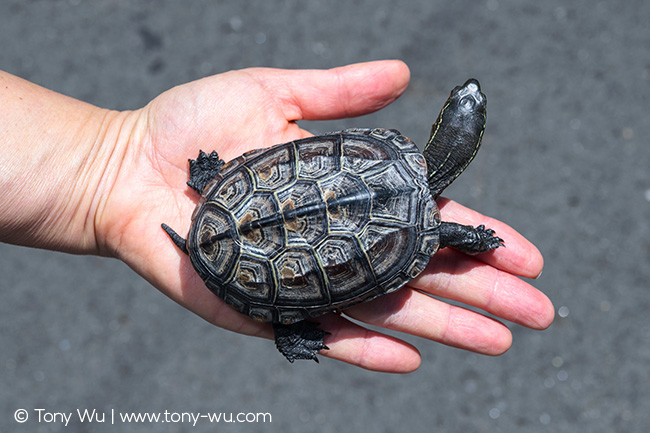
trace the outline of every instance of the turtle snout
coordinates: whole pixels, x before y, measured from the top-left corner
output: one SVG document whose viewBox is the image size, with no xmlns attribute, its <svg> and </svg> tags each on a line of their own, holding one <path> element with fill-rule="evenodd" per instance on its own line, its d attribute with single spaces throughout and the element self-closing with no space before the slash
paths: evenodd
<svg viewBox="0 0 650 433">
<path fill-rule="evenodd" d="M 480 93 L 480 84 L 477 79 L 471 78 L 470 78 L 463 84 L 462 88 L 466 89 L 470 92 L 475 93 Z"/>
<path fill-rule="evenodd" d="M 487 100 L 485 96 L 481 91 L 479 81 L 470 77 L 460 88 L 458 92 L 460 107 L 468 111 L 485 111 Z"/>
</svg>

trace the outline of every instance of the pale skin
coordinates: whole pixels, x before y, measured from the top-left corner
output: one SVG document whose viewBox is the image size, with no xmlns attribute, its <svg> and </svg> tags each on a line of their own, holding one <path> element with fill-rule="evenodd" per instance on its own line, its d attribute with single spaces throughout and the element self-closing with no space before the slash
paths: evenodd
<svg viewBox="0 0 650 433">
<path fill-rule="evenodd" d="M 187 185 L 187 159 L 196 157 L 199 150 L 216 151 L 226 162 L 246 151 L 309 136 L 296 121 L 345 118 L 373 112 L 395 101 L 407 87 L 410 75 L 407 66 L 399 61 L 380 61 L 326 70 L 249 69 L 221 74 L 179 86 L 160 95 L 142 109 L 126 112 L 108 111 L 39 87 L 5 72 L 0 72 L 0 137 L 0 241 L 72 253 L 110 256 L 122 260 L 161 292 L 214 325 L 244 334 L 272 339 L 271 325 L 258 323 L 234 311 L 204 287 L 185 254 L 176 248 L 159 226 L 163 221 L 184 235 L 199 197 Z M 324 315 L 318 322 L 331 333 L 324 340 L 329 349 L 319 354 L 372 370 L 401 373 L 417 370 L 422 358 L 413 345 L 351 322 L 345 317 L 487 355 L 502 355 L 512 344 L 511 332 L 503 323 L 471 310 L 445 303 L 445 298 L 476 307 L 502 319 L 534 329 L 548 328 L 555 314 L 549 298 L 519 277 L 535 278 L 542 272 L 543 260 L 537 248 L 509 226 L 447 199 L 439 199 L 443 220 L 478 226 L 482 224 L 495 230 L 508 247 L 471 257 L 450 249 L 439 251 L 424 272 L 401 290 L 336 314 Z M 431 103 L 432 122 L 439 107 Z"/>
</svg>

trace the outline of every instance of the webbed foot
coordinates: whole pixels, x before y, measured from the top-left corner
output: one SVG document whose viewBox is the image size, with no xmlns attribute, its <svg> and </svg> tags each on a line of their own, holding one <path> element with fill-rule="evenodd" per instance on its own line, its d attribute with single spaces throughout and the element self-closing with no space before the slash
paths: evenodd
<svg viewBox="0 0 650 433">
<path fill-rule="evenodd" d="M 198 193 L 201 194 L 210 181 L 215 178 L 225 163 L 219 157 L 216 151 L 211 152 L 209 155 L 202 151 L 201 150 L 196 160 L 189 160 L 189 170 L 190 178 L 187 184 Z"/>
<path fill-rule="evenodd" d="M 442 222 L 440 228 L 440 248 L 449 247 L 453 247 L 467 254 L 474 254 L 487 252 L 505 245 L 503 240 L 495 235 L 494 229 L 486 229 L 484 225 L 480 225 L 476 227 L 461 225 L 456 223 Z"/>
<path fill-rule="evenodd" d="M 475 249 L 479 251 L 476 252 L 485 252 L 490 251 L 497 248 L 501 246 L 505 247 L 505 243 L 504 240 L 496 236 L 495 231 L 491 229 L 486 229 L 484 225 L 480 225 L 474 229 L 477 238 L 476 245 Z"/>
<path fill-rule="evenodd" d="M 299 322 L 288 325 L 276 324 L 273 325 L 275 336 L 276 348 L 286 357 L 288 361 L 292 363 L 297 359 L 312 359 L 317 362 L 319 362 L 316 354 L 323 349 L 329 349 L 324 343 L 324 336 L 329 333 L 318 328 L 318 323 L 303 320 Z"/>
</svg>

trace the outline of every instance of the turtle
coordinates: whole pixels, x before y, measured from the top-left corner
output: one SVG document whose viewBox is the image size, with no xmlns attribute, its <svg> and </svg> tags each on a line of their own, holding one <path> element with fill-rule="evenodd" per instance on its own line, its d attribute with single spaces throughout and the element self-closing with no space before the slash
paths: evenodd
<svg viewBox="0 0 650 433">
<path fill-rule="evenodd" d="M 398 290 L 424 270 L 432 256 L 442 248 L 451 247 L 468 254 L 487 252 L 505 244 L 492 229 L 442 221 L 436 200 L 444 189 L 464 171 L 479 150 L 486 122 L 486 98 L 475 78 L 452 90 L 431 130 L 430 138 L 422 153 L 413 142 L 394 129 L 351 128 L 247 152 L 225 164 L 214 150 L 209 155 L 201 150 L 196 160 L 189 159 L 189 186 L 200 195 L 186 240 L 164 223 L 163 228 L 175 245 L 189 257 L 193 266 L 210 290 L 237 311 L 255 320 L 273 324 L 277 349 L 291 362 L 297 359 L 312 359 L 318 362 L 317 352 L 329 349 L 323 342 L 327 333 L 313 319 Z"/>
</svg>

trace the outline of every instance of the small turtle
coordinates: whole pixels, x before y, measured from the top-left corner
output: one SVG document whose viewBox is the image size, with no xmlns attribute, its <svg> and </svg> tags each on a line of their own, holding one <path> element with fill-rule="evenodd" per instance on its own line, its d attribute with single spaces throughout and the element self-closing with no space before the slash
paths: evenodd
<svg viewBox="0 0 650 433">
<path fill-rule="evenodd" d="M 291 363 L 296 359 L 315 359 L 318 350 L 327 349 L 323 341 L 325 334 L 312 319 L 397 290 L 419 274 L 439 248 L 452 247 L 469 254 L 488 252 L 504 243 L 489 229 L 442 221 L 435 199 L 470 163 L 480 146 L 486 120 L 486 101 L 477 80 L 472 79 L 453 89 L 432 129 L 430 138 L 422 154 L 413 142 L 393 129 L 347 129 L 248 152 L 226 164 L 213 152 L 189 161 L 189 186 L 201 195 L 186 241 L 164 223 L 163 228 L 178 247 L 189 256 L 192 264 L 209 289 L 236 310 L 256 320 L 273 324 L 277 348 Z"/>
</svg>

